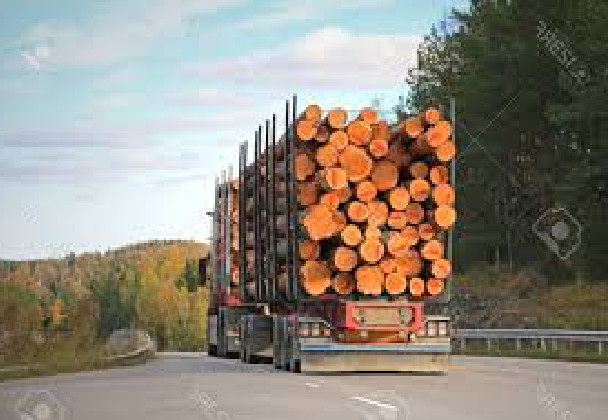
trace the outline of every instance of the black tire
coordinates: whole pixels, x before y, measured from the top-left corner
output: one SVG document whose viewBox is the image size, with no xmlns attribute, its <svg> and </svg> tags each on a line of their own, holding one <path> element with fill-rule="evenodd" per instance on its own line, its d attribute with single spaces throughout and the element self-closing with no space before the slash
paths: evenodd
<svg viewBox="0 0 608 420">
<path fill-rule="evenodd" d="M 301 373 L 301 368 L 300 361 L 298 360 L 294 360 L 293 364 L 292 362 L 291 371 L 294 373 Z"/>
<path fill-rule="evenodd" d="M 207 353 L 209 356 L 216 357 L 217 355 L 217 346 L 209 344 L 207 349 Z"/>
</svg>

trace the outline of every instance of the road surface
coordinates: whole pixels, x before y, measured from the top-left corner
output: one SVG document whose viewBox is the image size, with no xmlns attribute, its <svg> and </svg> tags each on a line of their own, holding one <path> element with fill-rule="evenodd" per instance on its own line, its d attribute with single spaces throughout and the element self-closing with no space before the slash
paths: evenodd
<svg viewBox="0 0 608 420">
<path fill-rule="evenodd" d="M 175 354 L 160 357 L 144 365 L 110 370 L 13 381 L 0 384 L 0 420 L 41 420 L 187 420 L 191 419 L 224 420 L 267 419 L 294 420 L 353 420 L 357 419 L 378 420 L 392 419 L 437 420 L 545 419 L 550 420 L 604 420 L 608 418 L 608 365 L 600 365 L 516 359 L 453 357 L 451 371 L 446 375 L 364 374 L 307 375 L 275 371 L 269 365 L 242 365 L 239 361 L 212 358 L 202 355 L 191 356 Z"/>
</svg>

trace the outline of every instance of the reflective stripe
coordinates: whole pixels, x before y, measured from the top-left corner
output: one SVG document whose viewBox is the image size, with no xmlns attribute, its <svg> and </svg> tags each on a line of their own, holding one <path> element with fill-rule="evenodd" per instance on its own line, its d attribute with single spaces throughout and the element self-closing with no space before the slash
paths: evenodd
<svg viewBox="0 0 608 420">
<path fill-rule="evenodd" d="M 398 352 L 418 352 L 441 353 L 449 353 L 451 349 L 451 344 L 432 344 L 414 343 L 405 345 L 399 344 L 387 344 L 383 345 L 375 344 L 350 344 L 328 343 L 319 343 L 317 344 L 301 344 L 300 349 L 302 351 L 375 351 Z"/>
</svg>

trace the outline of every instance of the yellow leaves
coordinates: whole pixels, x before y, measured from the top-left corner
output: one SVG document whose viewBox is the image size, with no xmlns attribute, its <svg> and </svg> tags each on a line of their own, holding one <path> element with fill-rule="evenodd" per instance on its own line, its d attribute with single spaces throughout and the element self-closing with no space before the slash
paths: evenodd
<svg viewBox="0 0 608 420">
<path fill-rule="evenodd" d="M 55 298 L 51 306 L 51 321 L 54 328 L 58 329 L 61 325 L 65 316 L 63 313 L 64 307 L 63 300 Z"/>
</svg>

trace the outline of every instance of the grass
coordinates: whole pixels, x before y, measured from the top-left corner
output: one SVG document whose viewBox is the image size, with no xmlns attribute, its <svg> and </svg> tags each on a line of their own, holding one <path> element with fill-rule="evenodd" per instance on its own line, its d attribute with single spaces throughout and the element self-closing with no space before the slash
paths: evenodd
<svg viewBox="0 0 608 420">
<path fill-rule="evenodd" d="M 66 339 L 52 340 L 39 347 L 36 351 L 22 358 L 11 358 L 9 363 L 6 359 L 4 365 L 0 366 L 0 382 L 11 379 L 53 375 L 61 373 L 68 373 L 106 369 L 114 367 L 143 363 L 151 357 L 151 353 L 145 353 L 136 357 L 125 359 L 112 359 L 108 353 L 107 347 L 100 342 L 94 341 L 84 345 L 76 340 L 68 338 Z"/>
</svg>

